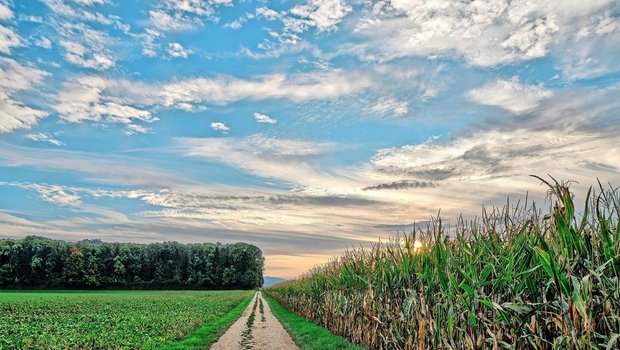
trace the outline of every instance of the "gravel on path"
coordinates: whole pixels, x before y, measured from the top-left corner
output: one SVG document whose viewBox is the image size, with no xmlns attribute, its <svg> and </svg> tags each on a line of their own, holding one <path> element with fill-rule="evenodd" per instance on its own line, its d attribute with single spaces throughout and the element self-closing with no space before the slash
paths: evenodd
<svg viewBox="0 0 620 350">
<path fill-rule="evenodd" d="M 267 302 L 262 296 L 261 292 L 257 292 L 253 300 L 244 311 L 241 317 L 211 346 L 210 350 L 269 350 L 273 349 L 290 350 L 299 350 L 300 348 L 294 343 L 292 339 L 271 311 Z"/>
</svg>

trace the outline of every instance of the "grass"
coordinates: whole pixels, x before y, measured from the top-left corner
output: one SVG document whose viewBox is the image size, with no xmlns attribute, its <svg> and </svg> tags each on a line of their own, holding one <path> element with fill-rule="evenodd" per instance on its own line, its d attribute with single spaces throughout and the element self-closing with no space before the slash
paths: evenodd
<svg viewBox="0 0 620 350">
<path fill-rule="evenodd" d="M 205 349 L 217 341 L 236 320 L 242 315 L 244 310 L 248 306 L 254 296 L 252 294 L 231 311 L 223 317 L 202 327 L 181 341 L 169 344 L 162 349 L 167 350 L 180 350 L 201 349 Z"/>
<path fill-rule="evenodd" d="M 53 349 L 68 348 L 91 349 L 158 349 L 165 345 L 182 339 L 206 324 L 213 327 L 203 332 L 204 336 L 228 327 L 227 323 L 222 323 L 229 313 L 250 295 L 250 291 L 138 291 L 64 292 L 60 291 L 48 292 L 20 292 L 0 292 L 0 349 Z"/>
<path fill-rule="evenodd" d="M 256 309 L 258 302 L 255 298 L 252 310 L 246 321 L 246 326 L 244 330 L 241 335 L 242 338 L 240 344 L 244 349 L 251 349 L 251 345 L 253 341 L 253 337 L 252 330 L 255 318 Z"/>
<path fill-rule="evenodd" d="M 343 350 L 362 350 L 363 348 L 353 345 L 341 337 L 335 335 L 324 328 L 317 325 L 301 317 L 296 315 L 285 308 L 267 295 L 263 294 L 264 298 L 268 301 L 270 307 L 275 316 L 279 320 L 295 342 L 302 350 L 322 350 L 326 349 Z"/>
<path fill-rule="evenodd" d="M 264 289 L 268 294 L 292 311 L 356 343 L 375 349 L 414 349 L 427 348 L 460 349 L 500 348 L 511 349 L 533 348 L 560 349 L 620 349 L 620 195 L 618 189 L 602 187 L 591 188 L 578 211 L 567 184 L 548 181 L 550 207 L 543 212 L 535 204 L 527 202 L 483 212 L 480 219 L 468 222 L 461 219 L 455 225 L 447 226 L 437 218 L 426 229 L 415 227 L 413 231 L 390 242 L 376 244 L 370 249 L 352 249 L 325 265 L 317 267 L 301 278 Z"/>
</svg>

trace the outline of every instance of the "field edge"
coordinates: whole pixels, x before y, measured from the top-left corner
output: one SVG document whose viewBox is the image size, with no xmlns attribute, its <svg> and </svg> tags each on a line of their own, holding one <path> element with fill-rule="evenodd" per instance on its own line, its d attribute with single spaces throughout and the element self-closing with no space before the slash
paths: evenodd
<svg viewBox="0 0 620 350">
<path fill-rule="evenodd" d="M 322 350 L 326 349 L 347 350 L 364 350 L 364 348 L 353 344 L 349 342 L 345 339 L 332 333 L 326 329 L 302 317 L 295 314 L 284 307 L 263 291 L 262 295 L 268 303 L 273 313 L 293 339 L 296 344 L 303 350 Z"/>
<path fill-rule="evenodd" d="M 179 350 L 202 349 L 207 348 L 218 340 L 235 321 L 240 318 L 246 308 L 253 298 L 256 292 L 254 292 L 223 317 L 211 323 L 209 323 L 199 328 L 185 338 L 177 342 L 173 342 L 161 348 L 164 350 Z"/>
</svg>

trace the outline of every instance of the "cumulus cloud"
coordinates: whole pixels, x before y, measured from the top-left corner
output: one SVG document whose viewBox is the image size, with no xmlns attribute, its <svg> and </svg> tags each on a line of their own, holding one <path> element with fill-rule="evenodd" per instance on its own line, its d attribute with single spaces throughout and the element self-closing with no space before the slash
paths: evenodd
<svg viewBox="0 0 620 350">
<path fill-rule="evenodd" d="M 140 124 L 128 123 L 125 127 L 125 134 L 128 135 L 142 134 L 147 133 L 151 131 L 151 129 Z"/>
<path fill-rule="evenodd" d="M 420 56 L 432 58 L 439 56 L 453 56 L 462 57 L 470 63 L 479 66 L 491 66 L 528 60 L 546 56 L 558 43 L 571 40 L 592 17 L 610 10 L 615 5 L 609 1 L 575 2 L 554 1 L 541 3 L 537 2 L 500 0 L 496 1 L 469 1 L 435 2 L 397 0 L 379 2 L 368 6 L 364 13 L 358 19 L 356 34 L 367 41 L 362 44 L 349 46 L 349 52 L 369 60 L 389 60 L 394 58 L 410 56 Z"/>
<path fill-rule="evenodd" d="M 474 101 L 480 104 L 500 107 L 516 114 L 519 114 L 537 107 L 542 101 L 552 96 L 552 92 L 541 87 L 521 84 L 516 77 L 509 80 L 498 80 L 488 83 L 481 87 L 473 90 L 469 93 L 469 97 Z"/>
<path fill-rule="evenodd" d="M 46 72 L 33 67 L 25 66 L 12 59 L 0 57 L 0 133 L 10 132 L 16 129 L 28 129 L 37 123 L 39 119 L 46 117 L 49 114 L 45 111 L 26 106 L 23 101 L 18 98 L 18 94 L 23 91 L 33 90 L 36 86 L 41 85 L 43 80 L 50 74 Z"/>
<path fill-rule="evenodd" d="M 305 3 L 297 5 L 291 9 L 288 16 L 283 19 L 286 30 L 298 33 L 305 31 L 309 28 L 316 28 L 318 32 L 334 30 L 336 27 L 348 13 L 352 11 L 352 7 L 343 0 L 310 0 Z M 268 16 L 273 16 L 273 14 L 267 11 L 262 11 L 263 15 Z"/>
<path fill-rule="evenodd" d="M 230 128 L 225 124 L 221 122 L 212 122 L 210 125 L 210 126 L 213 130 L 225 132 L 230 131 Z"/>
<path fill-rule="evenodd" d="M 270 117 L 264 114 L 258 113 L 254 113 L 254 117 L 257 122 L 259 123 L 276 124 L 277 122 L 277 120 Z"/>
<path fill-rule="evenodd" d="M 189 55 L 193 53 L 193 51 L 189 49 L 184 48 L 180 43 L 173 42 L 168 44 L 168 53 L 171 57 L 176 58 L 187 58 L 188 56 Z"/>
</svg>

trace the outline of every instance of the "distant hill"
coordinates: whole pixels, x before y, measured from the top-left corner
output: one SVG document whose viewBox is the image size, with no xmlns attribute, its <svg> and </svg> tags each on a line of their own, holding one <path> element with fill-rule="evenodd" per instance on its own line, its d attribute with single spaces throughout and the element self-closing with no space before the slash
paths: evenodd
<svg viewBox="0 0 620 350">
<path fill-rule="evenodd" d="M 287 279 L 277 277 L 273 277 L 265 276 L 264 279 L 263 287 L 267 287 L 284 281 Z"/>
</svg>

